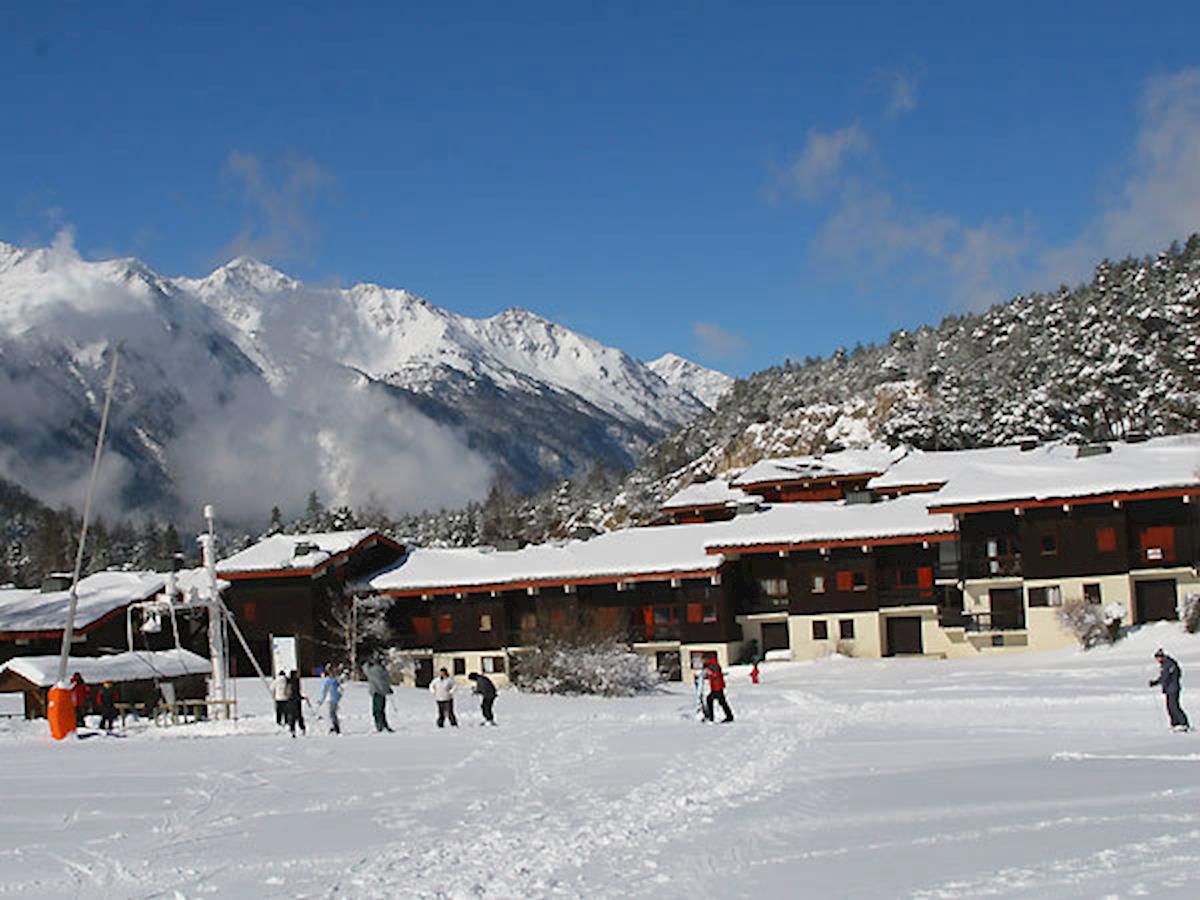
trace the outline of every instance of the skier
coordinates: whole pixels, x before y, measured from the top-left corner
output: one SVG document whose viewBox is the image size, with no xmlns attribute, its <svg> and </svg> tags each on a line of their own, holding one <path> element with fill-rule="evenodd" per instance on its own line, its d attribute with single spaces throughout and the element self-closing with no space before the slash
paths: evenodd
<svg viewBox="0 0 1200 900">
<path fill-rule="evenodd" d="M 386 713 L 386 699 L 392 692 L 390 677 L 385 667 L 376 659 L 363 664 L 363 671 L 367 678 L 372 702 L 372 712 L 377 733 L 385 731 L 390 732 L 394 731 L 387 722 Z"/>
<path fill-rule="evenodd" d="M 1177 662 L 1160 648 L 1155 652 L 1154 656 L 1160 667 L 1159 676 L 1148 683 L 1151 687 L 1160 685 L 1166 701 L 1166 706 L 1171 725 L 1174 730 L 1185 732 L 1191 730 L 1188 718 L 1180 705 L 1179 698 L 1181 690 L 1181 668 Z"/>
<path fill-rule="evenodd" d="M 705 675 L 709 684 L 709 691 L 705 703 L 705 721 L 713 721 L 714 703 L 719 702 L 725 714 L 723 722 L 727 723 L 735 720 L 724 694 L 725 678 L 715 656 L 709 659 L 705 666 Z"/>
<path fill-rule="evenodd" d="M 97 693 L 97 704 L 99 705 L 101 714 L 100 727 L 106 731 L 111 732 L 118 716 L 115 705 L 119 700 L 119 694 L 111 680 L 105 680 Z"/>
<path fill-rule="evenodd" d="M 446 668 L 442 667 L 439 671 L 439 677 L 433 680 L 430 685 L 430 692 L 434 695 L 438 710 L 437 727 L 442 728 L 447 717 L 452 727 L 459 727 L 455 716 L 453 699 L 454 681 Z"/>
<path fill-rule="evenodd" d="M 297 725 L 300 727 L 301 733 L 306 735 L 306 725 L 303 717 L 302 704 L 307 699 L 303 695 L 298 671 L 293 670 L 287 678 L 287 695 L 285 711 L 285 718 L 293 739 Z"/>
<path fill-rule="evenodd" d="M 278 726 L 284 726 L 286 719 L 288 692 L 288 679 L 285 670 L 280 670 L 279 674 L 272 682 L 272 692 L 275 702 L 276 721 Z"/>
<path fill-rule="evenodd" d="M 329 703 L 329 713 L 331 725 L 330 733 L 340 734 L 340 725 L 338 715 L 338 709 L 342 693 L 341 684 L 331 664 L 324 668 L 324 675 L 322 681 L 322 691 L 317 706 L 318 710 L 328 697 Z"/>
<path fill-rule="evenodd" d="M 71 696 L 75 711 L 76 727 L 80 728 L 85 726 L 85 714 L 89 692 L 88 687 L 80 673 L 76 671 L 71 678 Z"/>
<path fill-rule="evenodd" d="M 481 712 L 485 721 L 496 726 L 493 714 L 493 707 L 497 694 L 494 683 L 485 675 L 477 673 L 471 673 L 467 678 L 474 683 L 473 693 L 480 695 L 481 699 Z"/>
</svg>

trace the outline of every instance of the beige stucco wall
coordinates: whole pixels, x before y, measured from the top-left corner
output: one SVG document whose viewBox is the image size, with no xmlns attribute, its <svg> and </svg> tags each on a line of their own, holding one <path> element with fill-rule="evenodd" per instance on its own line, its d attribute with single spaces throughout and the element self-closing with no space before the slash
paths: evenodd
<svg viewBox="0 0 1200 900">
<path fill-rule="evenodd" d="M 882 622 L 879 612 L 836 613 L 815 615 L 791 616 L 788 621 L 790 642 L 794 659 L 801 660 L 815 659 L 838 652 L 855 657 L 878 657 L 882 655 Z M 825 640 L 814 640 L 812 636 L 812 625 L 813 621 L 826 621 L 829 638 Z M 840 639 L 839 622 L 846 619 L 852 620 L 854 624 L 854 639 Z"/>
</svg>

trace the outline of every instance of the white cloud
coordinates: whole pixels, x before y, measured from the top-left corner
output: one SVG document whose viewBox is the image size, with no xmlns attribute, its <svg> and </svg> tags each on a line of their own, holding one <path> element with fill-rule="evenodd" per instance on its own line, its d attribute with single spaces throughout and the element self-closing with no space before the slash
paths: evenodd
<svg viewBox="0 0 1200 900">
<path fill-rule="evenodd" d="M 916 74 L 904 71 L 891 73 L 888 79 L 888 104 L 885 112 L 886 118 L 895 118 L 905 113 L 915 110 L 918 105 L 918 95 L 919 79 Z"/>
<path fill-rule="evenodd" d="M 1055 247 L 1038 247 L 1036 223 L 1003 217 L 971 222 L 951 212 L 899 204 L 890 190 L 864 185 L 854 172 L 841 172 L 841 184 L 810 248 L 815 258 L 847 269 L 867 287 L 902 280 L 942 292 L 953 306 L 976 310 L 1029 289 L 1045 289 L 1086 279 L 1100 258 L 1151 253 L 1200 229 L 1200 67 L 1148 80 L 1138 110 L 1138 126 L 1127 173 L 1099 203 L 1099 209 L 1075 239 Z M 813 150 L 803 171 L 813 175 L 808 184 L 817 184 L 816 174 L 841 171 L 852 147 L 867 147 L 870 138 L 856 124 L 810 144 Z M 892 99 L 900 104 L 915 100 L 915 83 L 899 77 L 893 83 Z M 843 133 L 856 135 L 852 140 L 831 138 Z"/>
<path fill-rule="evenodd" d="M 310 208 L 322 191 L 334 183 L 332 174 L 312 160 L 297 158 L 286 159 L 278 172 L 268 172 L 258 156 L 234 149 L 227 159 L 224 176 L 237 186 L 243 208 L 243 222 L 240 232 L 218 252 L 221 260 L 243 255 L 274 262 L 286 261 L 307 253 L 313 245 L 318 232 Z"/>
<path fill-rule="evenodd" d="M 1138 110 L 1139 121 L 1133 156 L 1124 182 L 1101 200 L 1101 211 L 1076 240 L 1042 254 L 1042 262 L 1046 277 L 1069 282 L 1085 277 L 1099 259 L 1151 253 L 1200 229 L 1200 67 L 1148 80 Z"/>
<path fill-rule="evenodd" d="M 729 359 L 742 355 L 748 348 L 748 341 L 743 337 L 733 333 L 713 323 L 702 321 L 698 321 L 693 324 L 693 335 L 700 347 L 702 354 L 710 358 L 721 359 Z"/>
<path fill-rule="evenodd" d="M 870 144 L 866 131 L 856 123 L 831 132 L 822 132 L 811 128 L 808 133 L 805 147 L 798 157 L 788 167 L 787 180 L 803 199 L 813 200 L 835 187 L 840 173 L 850 156 L 865 151 Z"/>
</svg>

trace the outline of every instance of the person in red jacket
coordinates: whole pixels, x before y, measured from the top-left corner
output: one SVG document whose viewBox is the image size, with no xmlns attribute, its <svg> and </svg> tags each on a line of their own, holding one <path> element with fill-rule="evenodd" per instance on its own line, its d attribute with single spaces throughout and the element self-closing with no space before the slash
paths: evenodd
<svg viewBox="0 0 1200 900">
<path fill-rule="evenodd" d="M 705 701 L 705 721 L 713 721 L 714 703 L 720 703 L 725 715 L 723 722 L 731 722 L 735 719 L 724 694 L 725 679 L 721 669 L 715 657 L 710 657 L 705 666 L 705 676 L 709 683 L 709 692 Z"/>
<path fill-rule="evenodd" d="M 71 679 L 71 695 L 74 708 L 77 728 L 85 726 L 85 715 L 89 692 L 88 686 L 79 672 L 75 672 Z"/>
</svg>

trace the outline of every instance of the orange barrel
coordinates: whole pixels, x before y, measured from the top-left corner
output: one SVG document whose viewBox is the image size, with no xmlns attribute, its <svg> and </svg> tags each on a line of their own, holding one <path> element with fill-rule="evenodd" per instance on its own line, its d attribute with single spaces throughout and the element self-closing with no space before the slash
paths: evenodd
<svg viewBox="0 0 1200 900">
<path fill-rule="evenodd" d="M 71 690 L 60 686 L 55 686 L 49 690 L 47 710 L 47 715 L 52 736 L 55 740 L 60 740 L 66 737 L 74 731 L 76 727 L 75 713 Z"/>
</svg>

